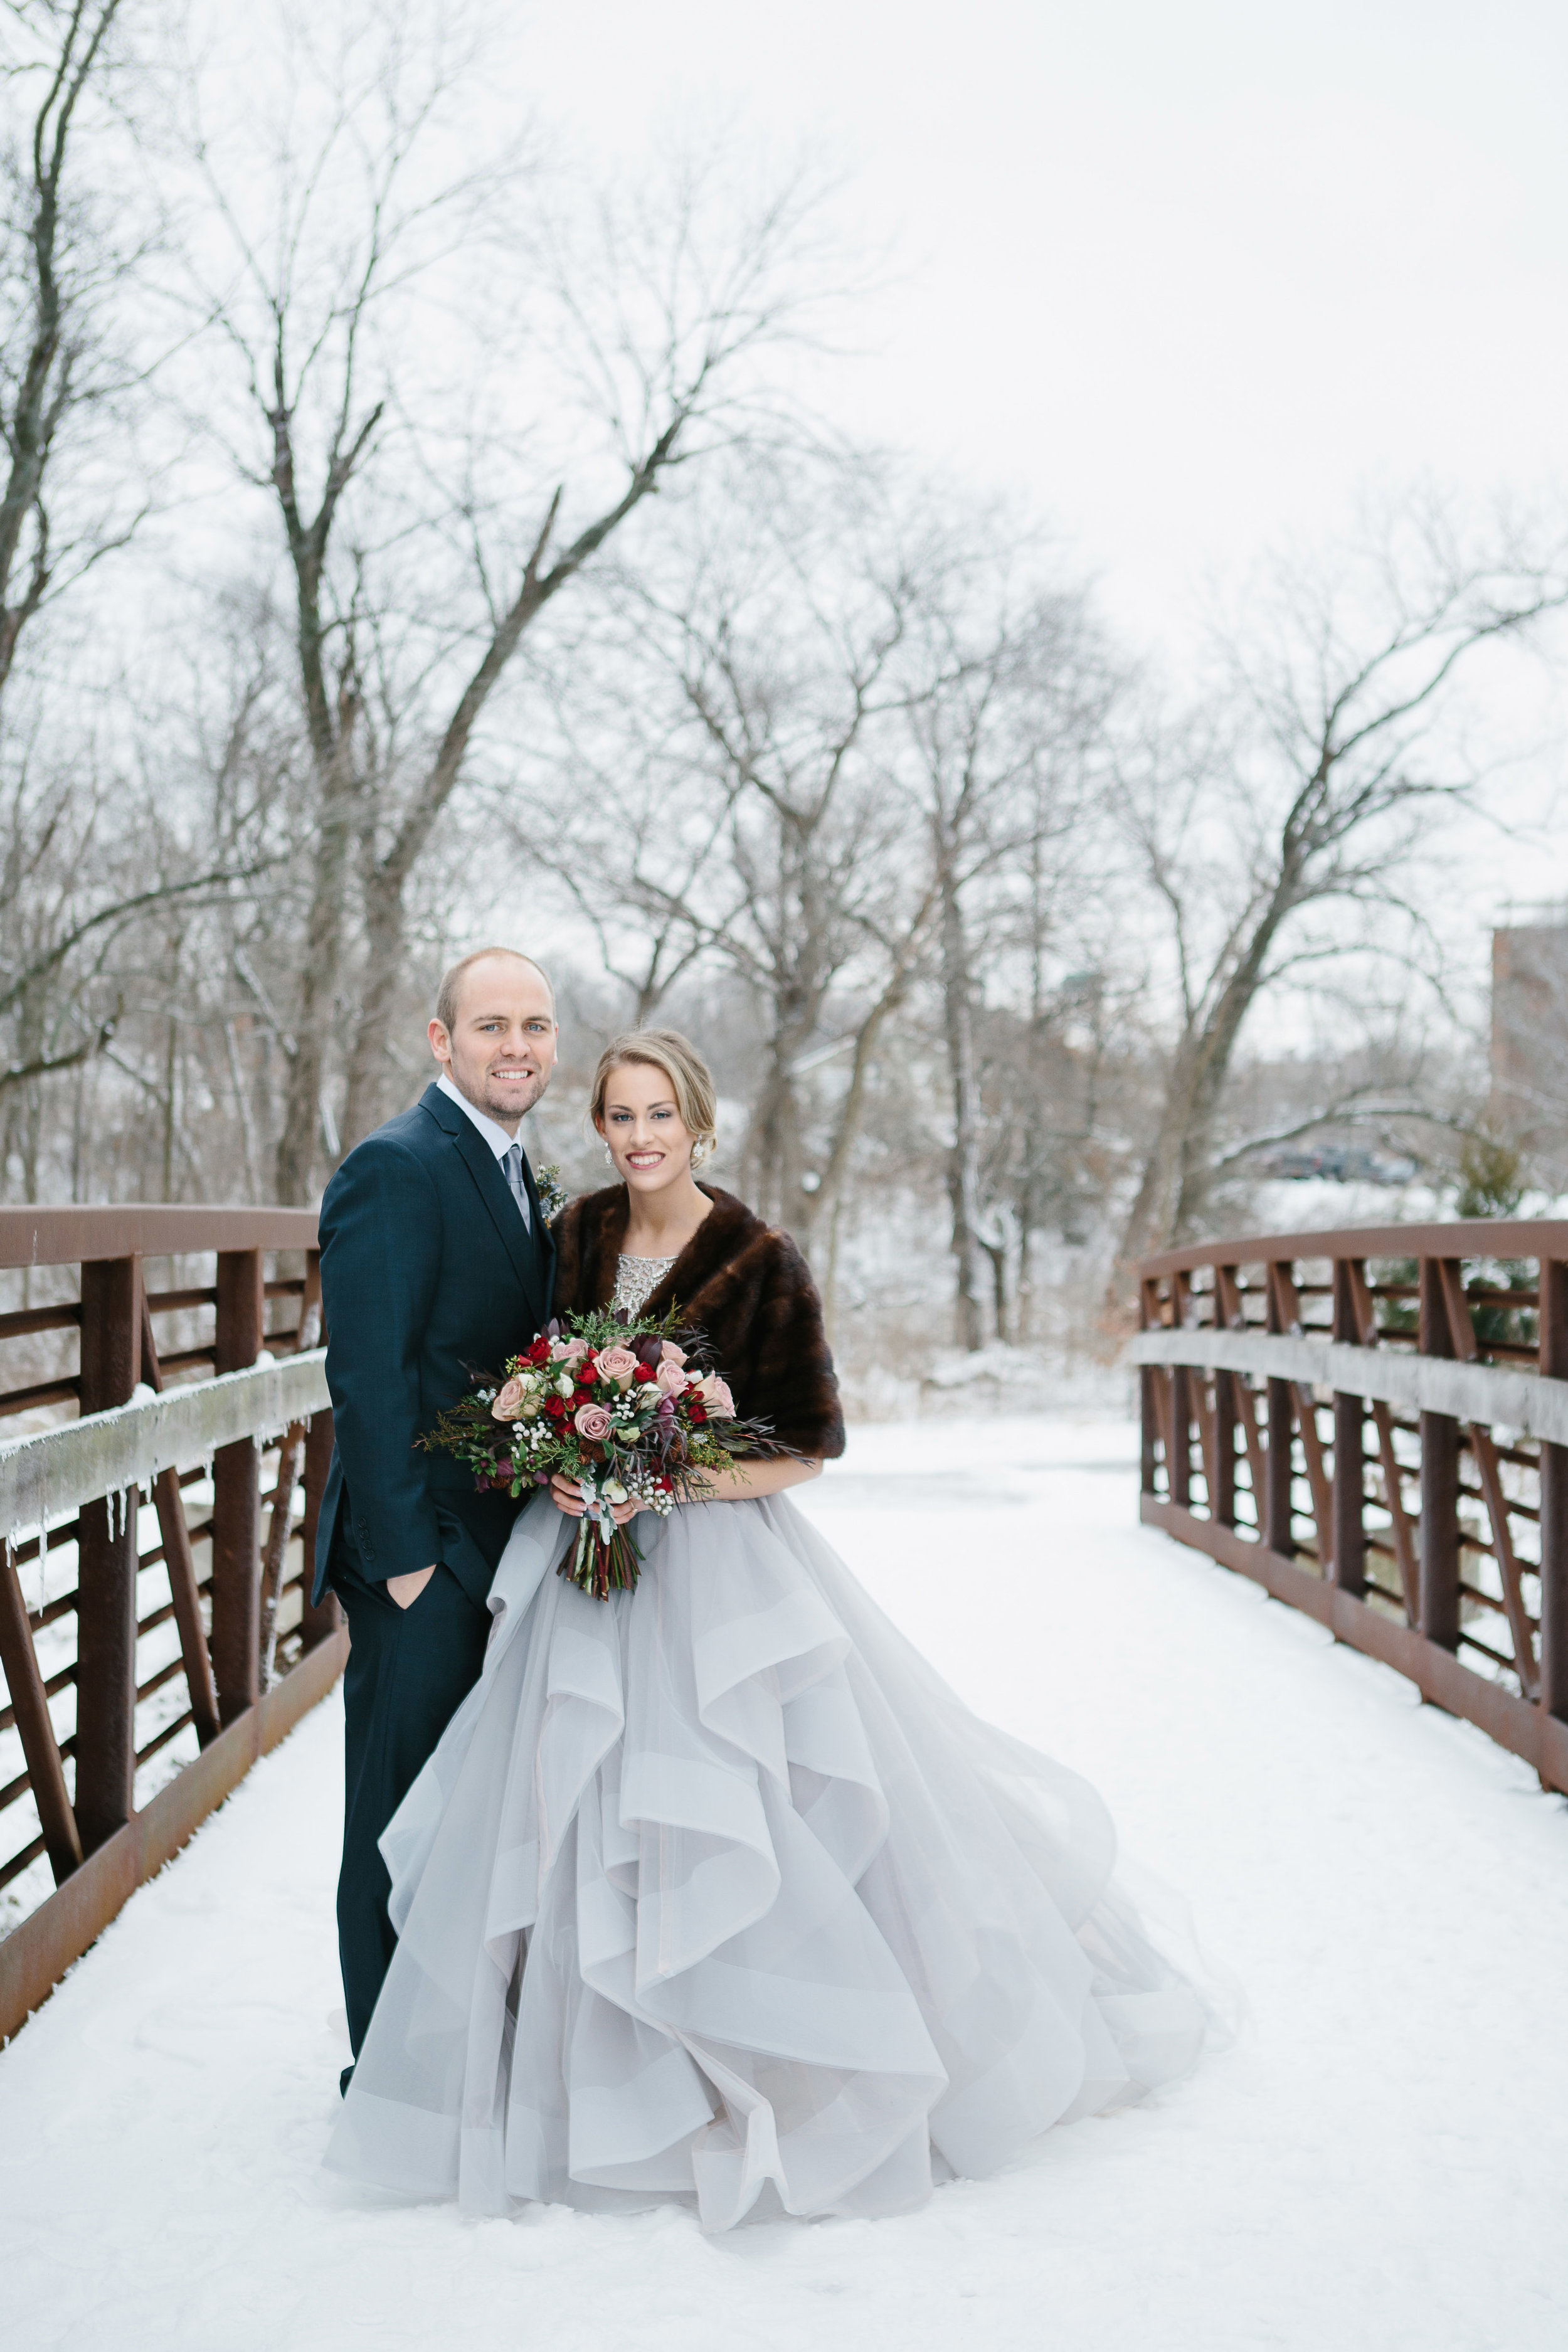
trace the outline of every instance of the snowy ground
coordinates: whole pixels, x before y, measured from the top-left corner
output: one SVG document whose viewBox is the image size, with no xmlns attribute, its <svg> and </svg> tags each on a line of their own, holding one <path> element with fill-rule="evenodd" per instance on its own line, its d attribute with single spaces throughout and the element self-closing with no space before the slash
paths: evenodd
<svg viewBox="0 0 1568 2352">
<path fill-rule="evenodd" d="M 0 2060 L 0 2333 L 16 2352 L 218 2352 L 546 2347 L 552 2352 L 943 2352 L 966 2346 L 1059 2352 L 1547 2352 L 1568 2341 L 1562 2214 L 1568 2156 L 1568 1811 L 1478 1734 L 1419 1706 L 1408 1686 L 1237 1580 L 1135 1526 L 1134 1435 L 1122 1425 L 1065 1419 L 857 1431 L 849 1459 L 812 1492 L 810 1509 L 886 1605 L 974 1705 L 1088 1772 L 1113 1801 L 1130 1852 L 1188 1896 L 1204 1944 L 1244 1986 L 1251 2017 L 1237 2046 L 1152 2108 L 1056 2132 L 991 2182 L 952 2184 L 915 2217 L 877 2223 L 768 2224 L 708 2242 L 683 2210 L 616 2221 L 542 2209 L 516 2222 L 461 2223 L 446 2209 L 345 2212 L 322 2201 L 316 2179 L 342 2055 L 331 1907 L 341 1779 L 336 1705 L 311 1717 L 123 1916 Z M 938 1471 L 944 1444 L 969 1465 L 957 1479 Z"/>
</svg>

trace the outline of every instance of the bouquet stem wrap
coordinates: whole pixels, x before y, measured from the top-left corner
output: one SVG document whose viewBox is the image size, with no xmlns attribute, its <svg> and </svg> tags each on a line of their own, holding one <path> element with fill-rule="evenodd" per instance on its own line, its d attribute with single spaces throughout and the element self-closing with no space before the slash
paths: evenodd
<svg viewBox="0 0 1568 2352">
<path fill-rule="evenodd" d="M 560 1571 L 590 1596 L 605 1601 L 612 1590 L 634 1591 L 638 1580 L 642 1555 L 630 1524 L 617 1528 L 610 1507 L 597 1494 L 592 1483 L 585 1478 L 579 1482 L 585 1507 L 571 1563 L 563 1562 Z"/>
</svg>

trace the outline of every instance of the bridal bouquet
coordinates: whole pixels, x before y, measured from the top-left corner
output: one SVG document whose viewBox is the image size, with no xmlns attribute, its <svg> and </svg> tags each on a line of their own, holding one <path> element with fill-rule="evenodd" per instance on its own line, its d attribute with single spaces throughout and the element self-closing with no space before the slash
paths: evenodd
<svg viewBox="0 0 1568 2352">
<path fill-rule="evenodd" d="M 598 1310 L 554 1320 L 498 1377 L 481 1376 L 472 1394 L 441 1416 L 423 1444 L 454 1454 L 474 1472 L 479 1486 L 521 1495 L 560 1473 L 576 1484 L 585 1506 L 574 1552 L 560 1568 L 584 1591 L 604 1600 L 611 1590 L 635 1590 L 641 1557 L 630 1525 L 616 1527 L 612 1507 L 631 1500 L 668 1516 L 677 1503 L 702 1498 L 705 1473 L 723 1472 L 741 1455 L 783 1452 L 764 1422 L 737 1418 L 730 1389 L 715 1370 L 703 1369 L 701 1334 L 679 1329 L 679 1309 L 673 1307 L 660 1322 L 642 1324 L 616 1310 Z"/>
</svg>

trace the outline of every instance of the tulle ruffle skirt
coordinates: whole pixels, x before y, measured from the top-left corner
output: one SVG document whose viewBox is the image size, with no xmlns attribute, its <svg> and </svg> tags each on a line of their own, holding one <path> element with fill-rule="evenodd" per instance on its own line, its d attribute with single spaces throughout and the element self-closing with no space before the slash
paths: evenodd
<svg viewBox="0 0 1568 2352">
<path fill-rule="evenodd" d="M 1116 2106 L 1190 2069 L 1204 2041 L 1204 2008 L 1114 1885 L 1115 1832 L 1087 1782 L 974 1717 L 875 1606 L 835 1553 L 787 1499 L 696 1506 L 637 1526 L 647 1560 L 637 1592 L 597 1602 L 553 1572 L 575 1529 L 542 1496 L 521 1511 L 490 1595 L 496 1618 L 482 1675 L 384 1837 L 399 1943 L 328 2152 L 330 2168 L 376 2189 L 495 2214 L 532 2200 L 600 2210 L 684 2198 L 717 2230 L 760 2211 L 870 2216 L 912 2208 L 952 2174 L 983 2176 L 1052 2124 Z"/>
</svg>

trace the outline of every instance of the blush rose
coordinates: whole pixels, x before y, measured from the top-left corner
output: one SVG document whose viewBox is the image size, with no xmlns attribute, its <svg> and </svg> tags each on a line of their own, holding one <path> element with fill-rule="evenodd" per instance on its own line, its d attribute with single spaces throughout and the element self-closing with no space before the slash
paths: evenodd
<svg viewBox="0 0 1568 2352">
<path fill-rule="evenodd" d="M 602 1442 L 608 1436 L 611 1426 L 610 1413 L 603 1406 L 594 1403 L 586 1403 L 579 1408 L 574 1417 L 574 1424 L 580 1435 L 589 1442 Z"/>
<path fill-rule="evenodd" d="M 596 1370 L 601 1378 L 613 1381 L 623 1390 L 628 1387 L 640 1368 L 633 1352 L 622 1347 L 617 1346 L 599 1350 L 596 1359 Z"/>
<path fill-rule="evenodd" d="M 491 1415 L 499 1421 L 514 1421 L 521 1416 L 524 1401 L 529 1392 L 529 1385 L 521 1377 L 513 1375 L 503 1384 L 491 1404 Z"/>
</svg>

